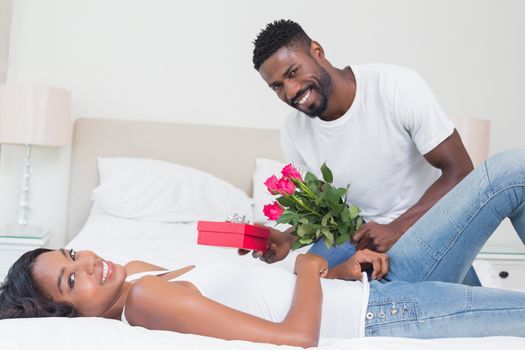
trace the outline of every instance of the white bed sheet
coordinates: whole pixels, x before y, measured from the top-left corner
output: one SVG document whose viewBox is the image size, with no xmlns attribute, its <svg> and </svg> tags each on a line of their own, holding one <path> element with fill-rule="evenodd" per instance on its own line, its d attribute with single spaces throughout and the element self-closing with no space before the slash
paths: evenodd
<svg viewBox="0 0 525 350">
<path fill-rule="evenodd" d="M 298 349 L 293 347 L 238 341 L 227 341 L 207 337 L 163 331 L 153 331 L 138 327 L 130 326 L 119 321 L 97 318 L 80 318 L 74 319 L 56 318 L 45 319 L 0 320 L 0 349 L 68 349 L 144 349 L 148 348 L 177 350 L 196 349 L 274 350 L 279 349 Z M 87 223 L 80 233 L 68 246 L 77 250 L 90 249 L 106 259 L 121 263 L 136 259 L 145 260 L 164 267 L 172 268 L 218 260 L 231 260 L 242 261 L 248 264 L 262 264 L 249 256 L 239 257 L 234 248 L 225 248 L 202 246 L 196 245 L 196 224 L 173 224 L 137 221 L 112 217 L 94 208 Z M 525 349 L 525 339 L 512 337 L 489 337 L 487 338 L 467 338 L 422 340 L 398 338 L 321 339 L 318 349 L 324 350 L 341 349 L 384 350 L 411 349 L 491 349 L 503 346 L 506 350 Z M 295 253 L 274 266 L 292 270 Z"/>
</svg>

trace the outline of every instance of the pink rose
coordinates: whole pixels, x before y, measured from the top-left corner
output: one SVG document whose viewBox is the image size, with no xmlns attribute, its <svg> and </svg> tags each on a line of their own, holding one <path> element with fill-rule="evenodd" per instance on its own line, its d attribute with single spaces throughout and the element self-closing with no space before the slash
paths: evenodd
<svg viewBox="0 0 525 350">
<path fill-rule="evenodd" d="M 277 192 L 282 195 L 290 195 L 294 194 L 295 190 L 295 186 L 294 183 L 287 178 L 283 177 L 277 181 Z"/>
<path fill-rule="evenodd" d="M 278 220 L 281 215 L 284 211 L 284 210 L 278 202 L 274 201 L 273 204 L 268 204 L 264 206 L 263 211 L 264 215 L 270 220 Z"/>
<path fill-rule="evenodd" d="M 298 180 L 303 181 L 301 175 L 297 169 L 293 167 L 293 166 L 291 163 L 287 165 L 281 170 L 282 175 L 290 179 L 294 179 Z"/>
<path fill-rule="evenodd" d="M 267 179 L 264 183 L 266 186 L 268 190 L 271 194 L 277 194 L 278 192 L 278 178 L 274 175 L 273 175 Z"/>
</svg>

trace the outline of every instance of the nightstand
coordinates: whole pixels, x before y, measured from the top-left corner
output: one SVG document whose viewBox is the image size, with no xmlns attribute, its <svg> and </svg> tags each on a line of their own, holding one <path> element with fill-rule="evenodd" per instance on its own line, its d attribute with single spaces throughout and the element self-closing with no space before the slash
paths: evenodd
<svg viewBox="0 0 525 350">
<path fill-rule="evenodd" d="M 48 231 L 47 234 L 42 237 L 34 238 L 30 237 L 0 236 L 0 281 L 3 281 L 8 272 L 8 271 L 11 266 L 21 255 L 27 251 L 46 246 L 51 235 Z"/>
<path fill-rule="evenodd" d="M 525 253 L 481 252 L 476 259 L 488 261 L 493 266 L 496 271 L 496 277 L 501 284 L 502 288 L 507 289 L 525 292 Z"/>
</svg>

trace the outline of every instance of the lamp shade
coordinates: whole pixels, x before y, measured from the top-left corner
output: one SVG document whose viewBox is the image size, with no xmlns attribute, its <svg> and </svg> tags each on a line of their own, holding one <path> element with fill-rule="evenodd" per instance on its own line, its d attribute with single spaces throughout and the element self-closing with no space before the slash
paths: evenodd
<svg viewBox="0 0 525 350">
<path fill-rule="evenodd" d="M 476 166 L 484 161 L 488 158 L 489 151 L 490 131 L 490 121 L 481 118 L 463 117 L 451 117 L 451 119 L 454 123 L 460 135 L 464 145 L 475 167 Z"/>
<path fill-rule="evenodd" d="M 51 146 L 64 146 L 68 144 L 69 138 L 71 103 L 71 93 L 67 90 L 50 87 L 34 86 L 1 85 L 0 90 L 0 143 Z"/>
</svg>

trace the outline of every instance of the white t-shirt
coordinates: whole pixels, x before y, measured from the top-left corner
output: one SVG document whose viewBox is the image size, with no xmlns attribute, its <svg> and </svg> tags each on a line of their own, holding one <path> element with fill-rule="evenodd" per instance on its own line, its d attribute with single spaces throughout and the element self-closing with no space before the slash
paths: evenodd
<svg viewBox="0 0 525 350">
<path fill-rule="evenodd" d="M 320 167 L 325 160 L 334 175 L 334 184 L 340 188 L 350 184 L 347 201 L 360 207 L 365 220 L 381 223 L 389 223 L 415 204 L 432 183 L 441 175 L 440 170 L 431 166 L 422 156 L 433 149 L 453 133 L 454 126 L 438 103 L 429 87 L 414 70 L 385 64 L 366 64 L 351 67 L 356 79 L 356 94 L 350 109 L 341 117 L 333 121 L 324 121 L 318 118 L 311 118 L 299 111 L 294 111 L 287 119 L 281 137 L 283 152 L 286 159 L 320 176 Z"/>
<path fill-rule="evenodd" d="M 282 322 L 290 309 L 297 276 L 285 270 L 264 265 L 260 266 L 221 261 L 213 264 L 198 266 L 179 276 L 169 281 L 190 281 L 205 296 L 226 306 L 275 322 Z M 321 279 L 323 293 L 322 314 L 320 334 L 323 337 L 352 338 L 364 336 L 365 315 L 368 303 L 369 291 L 369 283 L 364 272 L 361 281 L 346 281 L 331 279 Z M 136 280 L 146 275 L 156 275 L 167 271 L 149 271 L 128 276 L 127 281 Z M 127 322 L 124 309 L 121 316 L 122 321 Z"/>
</svg>

